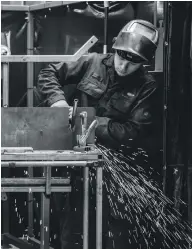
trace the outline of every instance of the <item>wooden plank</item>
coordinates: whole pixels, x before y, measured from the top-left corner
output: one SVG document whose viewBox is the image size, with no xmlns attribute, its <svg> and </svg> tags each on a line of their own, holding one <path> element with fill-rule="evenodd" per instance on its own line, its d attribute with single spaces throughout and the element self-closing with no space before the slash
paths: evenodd
<svg viewBox="0 0 192 249">
<path fill-rule="evenodd" d="M 28 7 L 30 6 L 20 5 L 1 5 L 1 11 L 29 11 L 30 8 Z"/>
<path fill-rule="evenodd" d="M 77 108 L 76 128 L 73 134 L 69 128 L 69 120 L 68 118 L 69 112 L 68 108 L 57 108 L 37 107 L 39 108 L 31 107 L 12 107 L 8 108 L 1 108 L 1 147 L 31 147 L 35 150 L 71 150 L 75 144 L 72 144 L 73 136 L 76 137 L 76 133 L 80 132 L 81 128 L 79 113 L 83 111 L 87 111 L 88 115 L 88 126 L 94 120 L 95 116 L 95 112 L 94 108 Z M 94 132 L 90 137 L 88 141 L 90 143 L 94 143 Z M 52 159 L 55 157 L 53 155 Z M 68 160 L 67 158 L 63 160 Z"/>
<path fill-rule="evenodd" d="M 54 1 L 45 3 L 37 4 L 36 4 L 29 6 L 30 11 L 37 11 L 43 9 L 52 8 L 62 6 L 64 6 L 76 3 L 83 2 L 81 1 Z"/>
</svg>

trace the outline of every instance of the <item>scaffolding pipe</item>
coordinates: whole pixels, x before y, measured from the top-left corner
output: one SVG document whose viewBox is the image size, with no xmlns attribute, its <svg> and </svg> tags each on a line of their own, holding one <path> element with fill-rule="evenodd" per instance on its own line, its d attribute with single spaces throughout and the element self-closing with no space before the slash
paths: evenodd
<svg viewBox="0 0 192 249">
<path fill-rule="evenodd" d="M 102 185 L 103 171 L 102 167 L 98 167 L 97 169 L 96 176 L 96 249 L 102 249 L 102 202 L 103 201 L 102 194 Z"/>
<path fill-rule="evenodd" d="M 155 20 L 153 20 L 155 28 L 156 26 L 157 28 L 157 1 L 154 1 L 154 14 L 153 19 Z"/>
<path fill-rule="evenodd" d="M 3 96 L 3 103 L 2 103 L 5 108 L 9 106 L 9 63 L 2 63 L 2 70 Z M 9 220 L 10 214 L 9 215 L 10 207 L 9 194 L 7 194 L 7 201 L 3 202 L 2 206 L 3 212 L 7 218 L 6 217 L 6 221 L 4 218 L 3 225 L 3 233 L 9 233 L 9 228 L 10 218 Z M 9 56 L 11 54 L 10 47 L 10 32 L 8 37 L 8 35 L 6 35 L 7 47 L 6 46 L 7 55 L 5 56 Z M 4 171 L 4 175 L 5 177 L 9 177 L 9 169 L 5 169 Z"/>
<path fill-rule="evenodd" d="M 84 179 L 84 193 L 83 210 L 83 249 L 88 249 L 88 244 L 89 240 L 88 239 L 89 223 L 88 213 L 89 207 L 89 169 L 90 168 L 86 167 L 83 169 Z"/>
<path fill-rule="evenodd" d="M 33 107 L 33 94 L 34 74 L 34 65 L 32 62 L 28 62 L 27 65 L 27 106 L 29 107 Z M 33 14 L 29 12 L 28 13 L 27 33 L 27 55 L 33 55 L 34 47 L 34 25 Z M 29 193 L 28 196 L 28 233 L 29 237 L 33 237 L 33 193 Z M 28 170 L 29 177 L 33 177 L 33 167 L 29 167 Z"/>
<path fill-rule="evenodd" d="M 108 39 L 108 13 L 109 5 L 109 1 L 104 1 L 104 14 L 105 12 L 104 17 L 104 42 L 103 53 L 105 54 L 107 53 Z"/>
<path fill-rule="evenodd" d="M 5 161 L 1 162 L 1 167 L 8 167 L 12 168 L 19 167 L 41 167 L 45 166 L 46 167 L 51 166 L 55 167 L 72 166 L 79 166 L 84 167 L 90 165 L 92 163 L 94 163 L 94 160 L 93 162 L 87 161 L 28 161 L 24 162 L 22 161 L 12 162 L 14 161 L 4 162 Z"/>
<path fill-rule="evenodd" d="M 8 107 L 9 105 L 9 64 L 7 63 L 3 63 L 2 66 L 2 72 L 3 88 L 3 107 Z"/>
<path fill-rule="evenodd" d="M 163 64 L 164 80 L 164 104 L 163 123 L 163 191 L 165 195 L 166 193 L 166 188 L 167 168 L 167 144 L 168 140 L 167 135 L 167 122 L 168 102 L 168 92 L 170 85 L 169 79 L 170 63 L 170 45 L 171 47 L 170 41 L 171 29 L 170 31 L 171 22 L 171 18 L 170 3 L 168 2 L 164 2 L 164 26 L 165 30 L 164 39 L 164 48 L 163 52 L 164 52 L 163 58 L 164 62 Z"/>
<path fill-rule="evenodd" d="M 32 62 L 28 62 L 27 65 L 27 106 L 29 107 L 33 107 L 33 92 L 34 74 L 34 65 Z M 33 40 L 34 34 L 34 25 L 33 14 L 29 12 L 28 13 L 28 17 L 27 34 L 27 55 L 33 55 L 34 47 L 34 38 Z"/>
</svg>

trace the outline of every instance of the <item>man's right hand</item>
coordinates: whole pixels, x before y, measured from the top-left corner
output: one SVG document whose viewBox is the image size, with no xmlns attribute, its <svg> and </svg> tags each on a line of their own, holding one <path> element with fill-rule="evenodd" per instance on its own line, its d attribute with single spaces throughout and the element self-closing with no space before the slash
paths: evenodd
<svg viewBox="0 0 192 249">
<path fill-rule="evenodd" d="M 73 107 L 69 106 L 67 102 L 64 100 L 60 100 L 51 105 L 51 107 L 68 107 L 69 109 L 69 120 L 73 119 L 72 118 Z"/>
<path fill-rule="evenodd" d="M 69 108 L 70 107 L 66 101 L 64 100 L 60 100 L 51 105 L 51 107 L 68 107 Z"/>
</svg>

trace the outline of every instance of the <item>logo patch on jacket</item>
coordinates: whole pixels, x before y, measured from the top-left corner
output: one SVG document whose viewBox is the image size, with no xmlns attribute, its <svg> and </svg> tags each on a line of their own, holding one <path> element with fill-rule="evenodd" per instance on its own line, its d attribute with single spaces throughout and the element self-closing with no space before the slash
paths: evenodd
<svg viewBox="0 0 192 249">
<path fill-rule="evenodd" d="M 102 80 L 101 78 L 98 74 L 94 73 L 90 76 L 93 78 L 99 81 L 103 81 Z"/>
<path fill-rule="evenodd" d="M 135 97 L 135 94 L 131 93 L 132 92 L 127 92 L 127 96 L 131 97 Z"/>
</svg>

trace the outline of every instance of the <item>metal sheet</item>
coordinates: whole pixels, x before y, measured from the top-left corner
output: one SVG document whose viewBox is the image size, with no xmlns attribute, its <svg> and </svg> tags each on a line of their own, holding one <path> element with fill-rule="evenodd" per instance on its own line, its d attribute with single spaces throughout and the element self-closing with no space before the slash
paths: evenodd
<svg viewBox="0 0 192 249">
<path fill-rule="evenodd" d="M 69 114 L 68 108 L 52 108 L 40 107 L 36 108 L 32 107 L 16 108 L 2 108 L 1 113 L 1 147 L 31 147 L 37 150 L 69 150 L 73 148 L 72 141 L 72 133 L 69 129 L 68 112 Z M 77 115 L 84 110 L 88 112 L 88 121 L 90 124 L 93 120 L 95 115 L 94 108 L 77 108 Z M 76 127 L 75 134 L 80 130 L 80 122 L 79 117 L 77 117 Z M 89 141 L 93 143 L 94 141 L 94 134 Z"/>
</svg>

